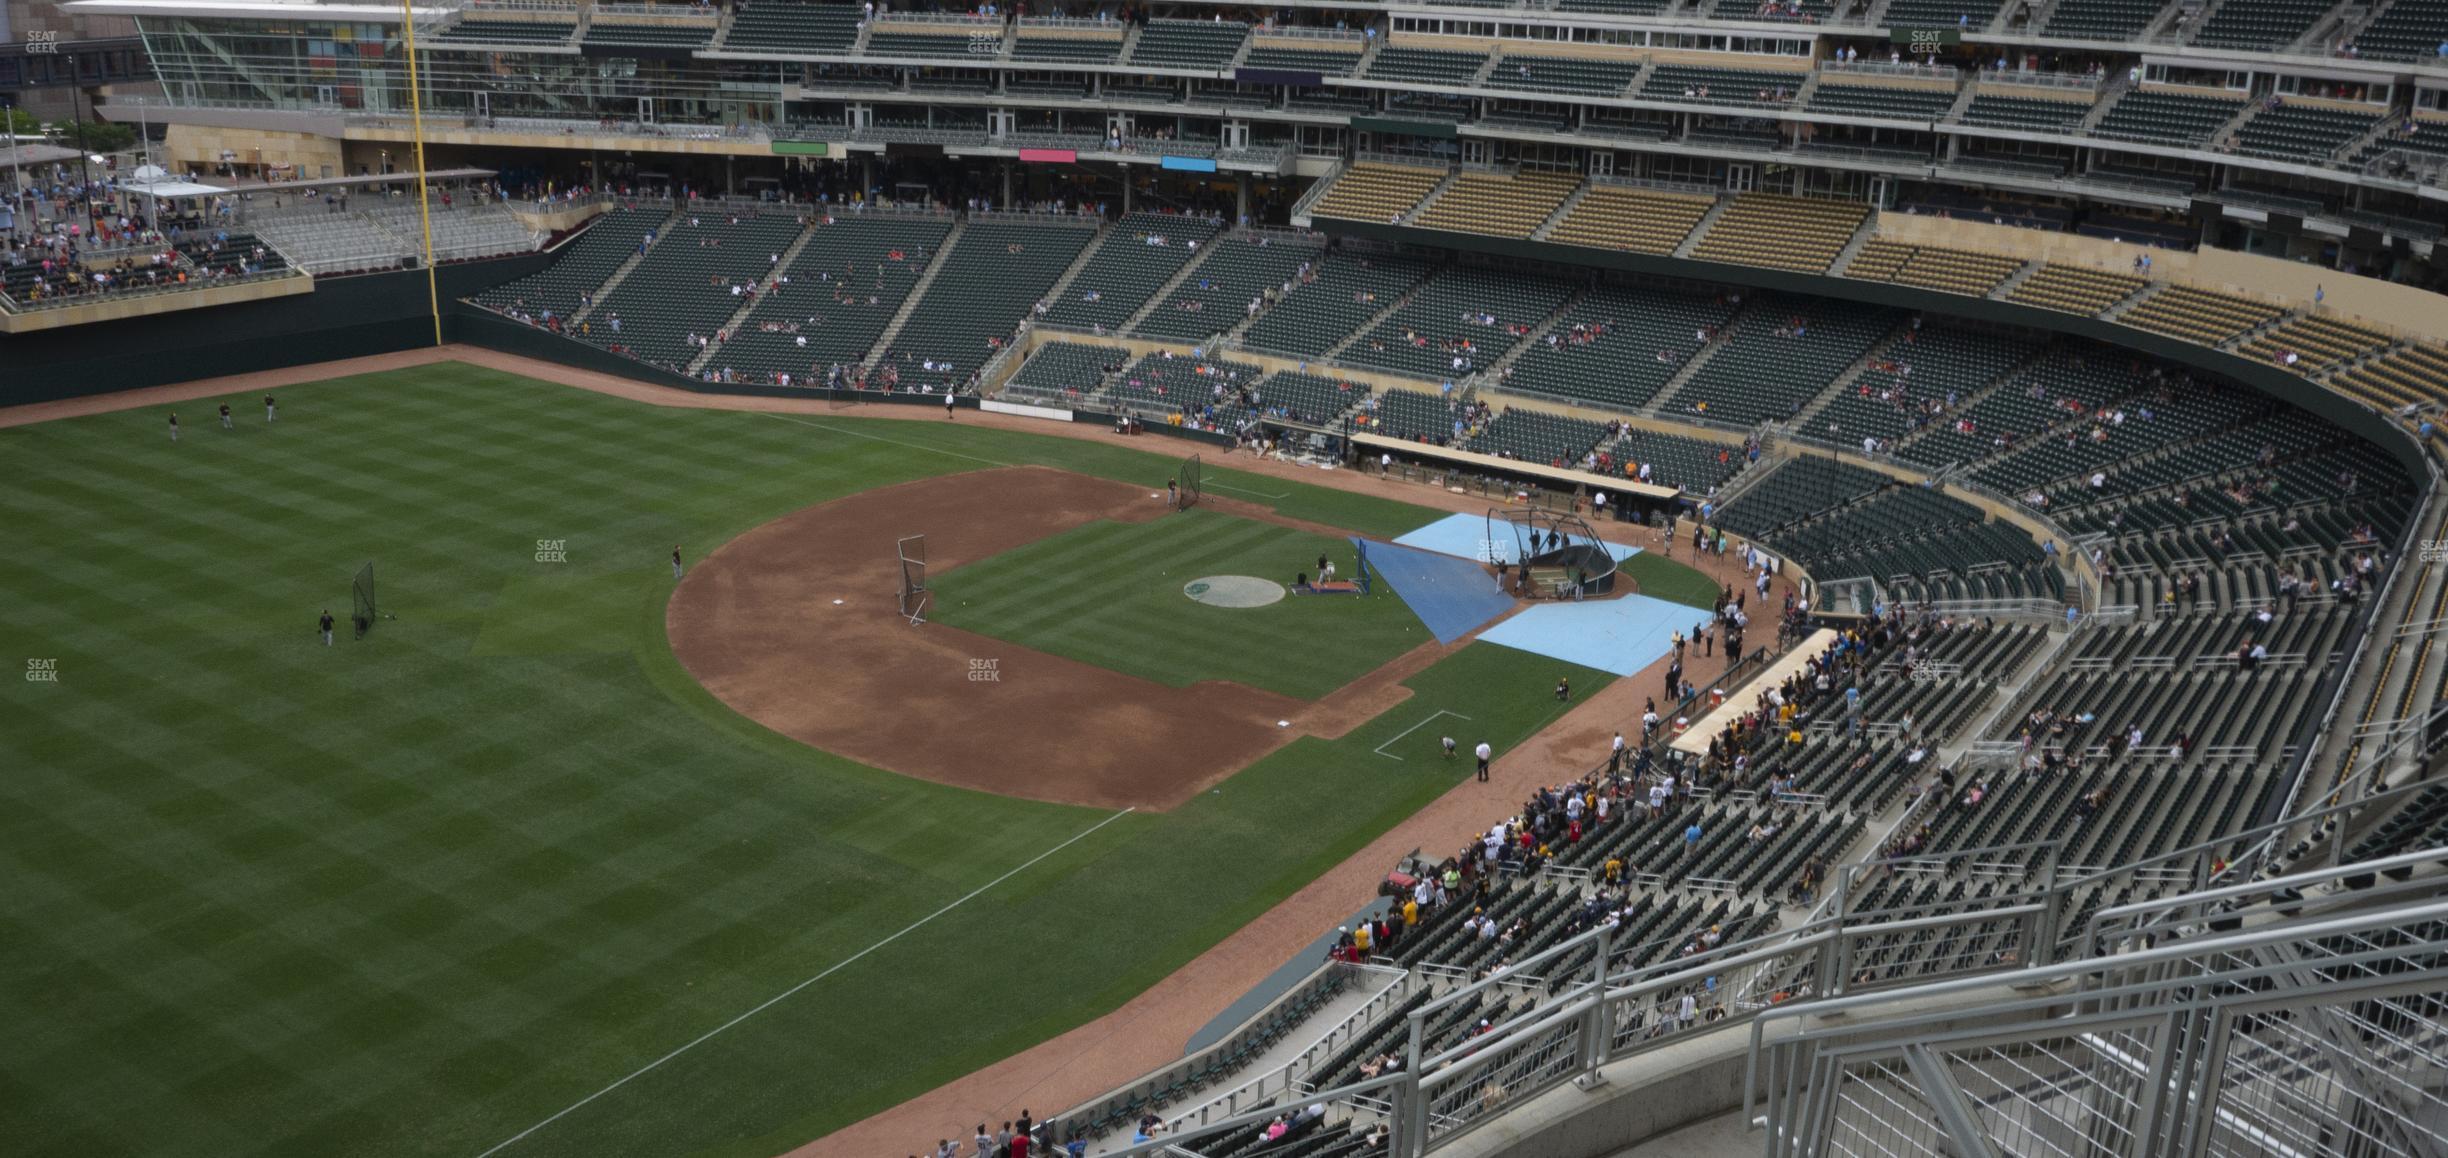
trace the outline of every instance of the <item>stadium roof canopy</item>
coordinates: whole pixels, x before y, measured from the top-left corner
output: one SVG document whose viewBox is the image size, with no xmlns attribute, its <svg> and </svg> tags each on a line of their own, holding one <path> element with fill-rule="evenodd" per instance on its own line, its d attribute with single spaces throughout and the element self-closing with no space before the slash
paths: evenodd
<svg viewBox="0 0 2448 1158">
<path fill-rule="evenodd" d="M 174 180 L 164 180 L 151 182 L 126 182 L 118 186 L 119 190 L 136 195 L 160 198 L 173 198 L 211 196 L 229 192 L 229 188 Z"/>
<path fill-rule="evenodd" d="M 74 160 L 80 155 L 77 149 L 42 143 L 24 143 L 8 147 L 0 147 L 0 169 L 12 165 L 41 165 Z"/>
<path fill-rule="evenodd" d="M 79 15 L 205 17 L 250 19 L 287 18 L 354 23 L 398 23 L 403 14 L 400 4 L 303 3 L 292 0 L 76 0 L 61 7 Z M 420 21 L 445 15 L 453 9 L 444 7 L 414 7 L 413 17 Z"/>
</svg>

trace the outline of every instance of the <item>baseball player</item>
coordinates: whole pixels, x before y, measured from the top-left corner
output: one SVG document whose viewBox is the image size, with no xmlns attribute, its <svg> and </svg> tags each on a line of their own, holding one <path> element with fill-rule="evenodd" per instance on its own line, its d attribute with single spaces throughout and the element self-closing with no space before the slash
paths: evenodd
<svg viewBox="0 0 2448 1158">
<path fill-rule="evenodd" d="M 168 422 L 170 439 L 175 443 L 179 441 L 180 429 L 176 413 L 170 413 Z"/>
<path fill-rule="evenodd" d="M 1488 782 L 1490 778 L 1490 764 L 1492 756 L 1492 747 L 1488 742 L 1482 741 L 1474 748 L 1477 761 L 1476 779 L 1480 782 Z"/>
<path fill-rule="evenodd" d="M 327 608 L 322 611 L 318 621 L 318 627 L 323 643 L 328 647 L 332 646 L 335 619 Z"/>
<path fill-rule="evenodd" d="M 682 554 L 680 547 L 676 544 L 671 553 L 671 563 L 675 581 L 680 580 L 684 574 Z"/>
<path fill-rule="evenodd" d="M 226 430 L 234 428 L 232 412 L 230 406 L 225 403 L 219 406 L 219 415 L 222 427 Z"/>
<path fill-rule="evenodd" d="M 266 420 L 268 424 L 277 421 L 277 410 L 274 397 L 268 394 L 264 397 L 264 403 L 266 410 Z"/>
</svg>

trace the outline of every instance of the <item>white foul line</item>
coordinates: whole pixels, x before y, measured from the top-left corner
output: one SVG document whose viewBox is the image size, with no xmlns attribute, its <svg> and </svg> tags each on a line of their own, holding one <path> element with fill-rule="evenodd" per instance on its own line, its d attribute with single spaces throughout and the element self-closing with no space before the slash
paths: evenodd
<svg viewBox="0 0 2448 1158">
<path fill-rule="evenodd" d="M 1214 489 L 1229 490 L 1264 498 L 1273 499 L 1280 499 L 1289 497 L 1289 492 L 1277 493 L 1264 492 L 1220 482 L 1204 482 L 1203 486 Z"/>
<path fill-rule="evenodd" d="M 1136 810 L 1127 807 L 977 889 L 768 1000 L 541 1121 L 476 1156 L 487 1158 L 733 1027 L 930 922 Z"/>
<path fill-rule="evenodd" d="M 1442 716 L 1450 715 L 1467 722 L 1472 718 L 1451 711 L 1440 709 L 1373 749 L 1376 754 L 1400 761 L 1406 758 L 1383 751 L 1386 747 Z"/>
</svg>

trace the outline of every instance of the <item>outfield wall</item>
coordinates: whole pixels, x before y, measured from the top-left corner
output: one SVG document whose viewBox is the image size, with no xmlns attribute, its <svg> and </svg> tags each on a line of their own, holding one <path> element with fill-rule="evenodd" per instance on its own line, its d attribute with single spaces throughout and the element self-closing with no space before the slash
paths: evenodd
<svg viewBox="0 0 2448 1158">
<path fill-rule="evenodd" d="M 0 406 L 50 401 L 418 348 L 435 344 L 427 279 L 422 269 L 317 280 L 311 293 L 0 336 Z M 454 299 L 536 271 L 552 259 L 544 252 L 441 266 L 435 271 L 446 315 Z"/>
</svg>

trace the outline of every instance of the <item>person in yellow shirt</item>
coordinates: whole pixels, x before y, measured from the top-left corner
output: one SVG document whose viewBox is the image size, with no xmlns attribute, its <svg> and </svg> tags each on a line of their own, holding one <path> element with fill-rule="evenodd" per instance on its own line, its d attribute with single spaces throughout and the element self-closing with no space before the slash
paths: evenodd
<svg viewBox="0 0 2448 1158">
<path fill-rule="evenodd" d="M 1416 926 L 1418 921 L 1419 905 L 1415 899 L 1406 899 L 1401 909 L 1404 927 L 1408 928 Z"/>
<path fill-rule="evenodd" d="M 1602 880 L 1608 884 L 1616 883 L 1621 879 L 1624 867 L 1623 861 L 1618 857 L 1611 857 L 1604 862 L 1602 869 Z"/>
<path fill-rule="evenodd" d="M 1372 929 L 1368 922 L 1364 921 L 1357 924 L 1353 931 L 1353 941 L 1355 949 L 1360 953 L 1364 955 L 1368 953 L 1371 947 Z"/>
</svg>

